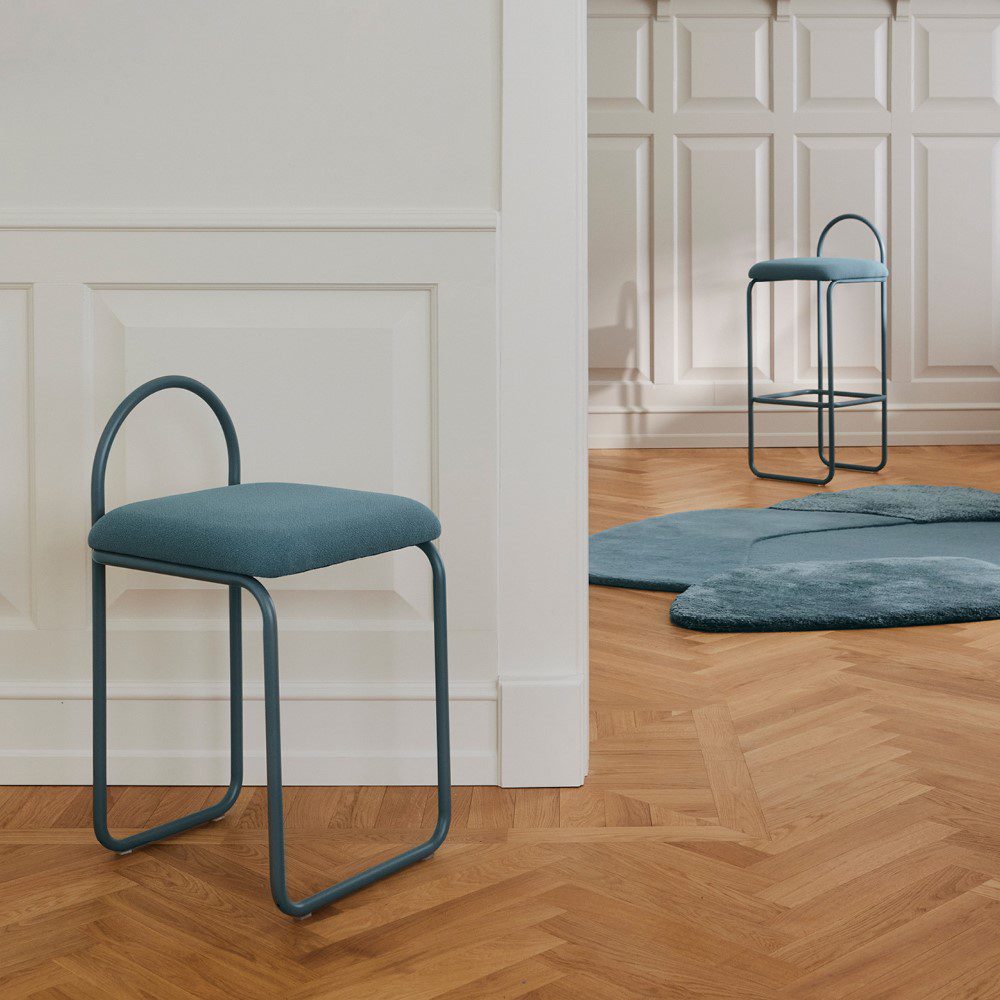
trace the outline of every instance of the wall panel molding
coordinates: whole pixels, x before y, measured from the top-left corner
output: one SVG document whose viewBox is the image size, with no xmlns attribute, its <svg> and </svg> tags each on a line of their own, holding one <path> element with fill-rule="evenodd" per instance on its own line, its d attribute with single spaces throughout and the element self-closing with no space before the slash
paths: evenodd
<svg viewBox="0 0 1000 1000">
<path fill-rule="evenodd" d="M 201 378 L 220 391 L 240 431 L 245 480 L 287 479 L 410 493 L 433 505 L 446 528 L 440 547 L 451 578 L 472 581 L 448 594 L 457 780 L 497 781 L 496 326 L 496 243 L 495 232 L 86 230 L 0 231 L 0 272 L 31 278 L 33 435 L 22 435 L 33 446 L 33 617 L 15 624 L 0 617 L 0 659 L 7 667 L 0 699 L 0 763 L 9 781 L 79 781 L 89 765 L 88 486 L 94 443 L 110 410 L 131 386 L 166 369 Z M 433 707 L 428 698 L 433 659 L 426 566 L 412 551 L 274 582 L 280 623 L 286 727 L 305 741 L 288 749 L 293 770 L 304 783 L 433 782 Z M 115 569 L 109 573 L 113 781 L 214 782 L 225 761 L 226 616 L 220 589 Z M 166 393 L 145 403 L 130 418 L 112 456 L 109 485 L 117 502 L 219 483 L 224 477 L 224 448 L 210 414 L 184 394 Z M 259 615 L 246 609 L 248 775 L 259 781 L 263 732 L 254 682 L 260 675 Z M 14 329 L 0 320 L 0 337 Z"/>
<path fill-rule="evenodd" d="M 828 0 L 588 0 L 590 16 L 651 16 L 662 22 L 685 16 L 724 17 L 760 16 L 786 23 L 796 17 L 819 17 L 826 16 L 867 17 L 882 16 L 904 21 L 914 17 L 945 17 L 996 18 L 995 0 L 836 0 L 835 6 Z"/>
<path fill-rule="evenodd" d="M 916 111 L 995 111 L 1000 109 L 1000 19 L 948 17 L 918 18 L 914 22 L 913 106 Z"/>
<path fill-rule="evenodd" d="M 94 208 L 0 208 L 0 230 L 170 230 L 193 231 L 205 230 L 352 231 L 496 231 L 498 223 L 498 212 L 491 210 L 436 209 L 418 210 L 396 209 L 274 209 L 252 208 L 241 209 L 191 208 L 164 209 L 122 208 L 95 209 Z"/>
<path fill-rule="evenodd" d="M 590 26 L 588 56 L 588 104 L 591 109 L 622 110 L 651 109 L 651 25 L 648 18 L 640 17 L 632 18 L 610 17 L 605 19 L 593 18 Z"/>
<path fill-rule="evenodd" d="M 676 19 L 676 69 L 677 77 L 676 108 L 678 112 L 711 111 L 768 111 L 771 106 L 771 33 L 769 20 L 760 18 L 724 18 L 693 17 Z"/>
<path fill-rule="evenodd" d="M 0 351 L 4 360 L 0 373 L 0 455 L 4 455 L 4 471 L 0 487 L 0 521 L 5 526 L 0 538 L 0 629 L 31 627 L 34 615 L 34 584 L 32 567 L 34 546 L 32 416 L 34 408 L 33 365 L 33 300 L 30 285 L 0 285 Z"/>
<path fill-rule="evenodd" d="M 738 328 L 741 317 L 745 320 L 744 300 L 738 294 L 743 281 L 734 281 L 727 265 L 731 255 L 770 257 L 771 244 L 771 137 L 753 136 L 698 136 L 677 136 L 677 242 L 674 255 L 678 278 L 677 368 L 679 381 L 710 382 L 745 381 L 746 339 Z M 755 297 L 756 376 L 764 381 L 772 379 L 772 348 L 773 334 L 769 295 Z M 708 339 L 700 334 L 703 329 L 715 329 L 719 334 Z M 719 295 L 720 288 L 730 288 L 731 295 Z"/>
<path fill-rule="evenodd" d="M 960 382 L 985 380 L 1000 383 L 1000 284 L 995 265 L 1000 248 L 1000 136 L 922 136 L 914 137 L 915 209 L 914 213 L 915 281 L 913 380 L 948 379 Z"/>
<path fill-rule="evenodd" d="M 884 18 L 829 17 L 796 18 L 794 40 L 795 108 L 800 111 L 855 112 L 889 110 L 889 21 Z"/>
<path fill-rule="evenodd" d="M 592 277 L 590 289 L 590 368 L 615 372 L 619 378 L 651 378 L 651 346 L 650 265 L 652 250 L 652 194 L 650 186 L 652 147 L 648 136 L 589 136 L 589 186 Z"/>
<path fill-rule="evenodd" d="M 795 255 L 813 256 L 819 235 L 826 223 L 842 211 L 846 192 L 856 212 L 870 218 L 885 235 L 889 230 L 890 161 L 888 135 L 797 135 L 796 140 L 796 200 Z M 880 303 L 878 286 L 841 286 L 834 294 L 837 323 L 835 351 L 838 376 L 849 379 L 880 379 Z M 795 379 L 804 383 L 817 377 L 816 308 L 815 287 L 810 283 L 794 284 L 796 304 Z M 876 242 L 866 227 L 847 222 L 831 232 L 825 249 L 829 255 L 867 257 L 877 253 Z"/>
</svg>

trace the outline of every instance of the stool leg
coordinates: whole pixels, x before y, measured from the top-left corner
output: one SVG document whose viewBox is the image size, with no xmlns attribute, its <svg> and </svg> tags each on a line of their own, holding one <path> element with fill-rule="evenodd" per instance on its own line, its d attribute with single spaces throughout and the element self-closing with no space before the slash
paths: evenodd
<svg viewBox="0 0 1000 1000">
<path fill-rule="evenodd" d="M 116 838 L 110 832 L 107 821 L 107 711 L 106 567 L 95 561 L 92 565 L 93 685 L 93 826 L 98 841 L 109 850 L 124 854 L 136 848 L 220 818 L 231 808 L 238 798 L 242 785 L 242 660 L 240 587 L 230 586 L 230 670 L 231 692 L 231 779 L 229 787 L 220 801 L 211 806 L 144 831 L 122 838 Z"/>
<path fill-rule="evenodd" d="M 829 442 L 829 470 L 828 479 L 832 479 L 837 467 L 844 467 L 837 464 L 835 457 L 835 389 L 834 385 L 835 371 L 833 348 L 833 291 L 838 282 L 832 281 L 827 284 L 827 308 L 826 312 L 827 342 L 827 349 L 826 358 L 828 387 L 827 403 Z"/>
<path fill-rule="evenodd" d="M 438 819 L 432 839 L 439 844 L 445 839 L 451 822 L 451 788 L 449 704 L 447 649 L 446 588 L 444 567 L 436 548 L 432 543 L 425 543 L 420 546 L 431 564 L 433 580 L 433 605 L 435 661 L 435 699 L 438 789 Z"/>
<path fill-rule="evenodd" d="M 450 825 L 451 802 L 447 662 L 446 601 L 444 568 L 436 549 L 431 543 L 419 545 L 430 562 L 433 576 L 438 797 L 438 820 L 431 837 L 423 843 L 299 901 L 291 900 L 287 890 L 282 792 L 277 620 L 273 603 L 267 590 L 257 581 L 247 581 L 247 587 L 260 605 L 263 623 L 266 748 L 268 793 L 269 870 L 272 896 L 279 909 L 292 916 L 303 917 L 314 911 L 432 855 L 445 839 Z"/>
<path fill-rule="evenodd" d="M 881 432 L 881 460 L 875 471 L 879 471 L 886 466 L 888 457 L 888 417 L 887 348 L 887 283 L 882 281 L 880 298 L 881 314 L 881 390 L 883 397 L 881 407 L 882 411 Z"/>
<path fill-rule="evenodd" d="M 825 478 L 801 477 L 760 471 L 755 464 L 754 410 L 755 400 L 753 373 L 753 334 L 752 291 L 756 282 L 752 280 L 747 289 L 747 371 L 748 400 L 747 404 L 748 422 L 748 466 L 756 477 L 764 479 L 822 485 L 827 483 L 833 478 L 833 467 L 829 468 Z M 819 387 L 822 388 L 822 356 L 820 353 L 820 378 Z M 820 423 L 822 420 L 822 406 L 818 410 Z M 822 403 L 822 394 L 817 400 Z M 822 441 L 820 440 L 821 456 L 822 454 Z M 831 428 L 832 426 L 832 407 L 831 409 Z"/>
<path fill-rule="evenodd" d="M 817 408 L 818 424 L 817 430 L 818 450 L 819 456 L 824 465 L 830 468 L 830 462 L 827 457 L 824 442 L 824 431 L 823 427 L 824 411 L 822 404 L 824 399 L 823 370 L 823 305 L 822 282 L 818 280 L 816 284 L 817 302 L 817 378 L 818 400 L 821 405 Z M 832 397 L 828 402 L 832 404 Z"/>
<path fill-rule="evenodd" d="M 235 789 L 234 803 L 242 787 L 243 777 L 243 701 L 242 697 L 243 683 L 242 658 L 242 589 L 235 584 L 228 587 L 229 617 L 230 675 L 230 713 L 231 773 L 230 790 Z"/>
<path fill-rule="evenodd" d="M 754 379 L 753 375 L 754 357 L 753 330 L 753 312 L 752 295 L 755 281 L 751 280 L 747 287 L 746 308 L 747 348 L 747 381 L 748 399 L 747 403 L 748 425 L 748 465 L 754 475 L 763 478 L 762 474 L 756 468 L 754 455 L 755 445 L 754 422 Z"/>
<path fill-rule="evenodd" d="M 887 444 L 887 394 L 888 390 L 887 379 L 887 302 L 886 283 L 882 281 L 880 291 L 881 321 L 881 413 L 881 456 L 878 465 L 868 465 L 849 463 L 832 463 L 832 456 L 828 457 L 825 453 L 821 430 L 819 440 L 819 450 L 820 458 L 828 468 L 835 468 L 876 473 L 880 471 L 886 466 L 888 457 Z M 828 289 L 828 329 L 832 312 L 832 299 L 830 295 L 833 286 L 837 282 L 832 282 Z"/>
</svg>

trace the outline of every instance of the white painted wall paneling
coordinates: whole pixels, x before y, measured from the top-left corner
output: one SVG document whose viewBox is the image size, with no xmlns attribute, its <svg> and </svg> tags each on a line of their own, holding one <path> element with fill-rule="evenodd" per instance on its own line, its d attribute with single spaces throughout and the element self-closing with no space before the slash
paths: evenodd
<svg viewBox="0 0 1000 1000">
<path fill-rule="evenodd" d="M 893 443 L 1000 442 L 1000 339 L 997 147 L 1000 140 L 1000 13 L 990 0 L 852 0 L 834 5 L 816 0 L 668 0 L 590 0 L 591 298 L 590 438 L 593 446 L 739 446 L 745 444 L 745 273 L 757 258 L 813 254 L 820 229 L 836 214 L 855 211 L 872 219 L 887 238 L 890 266 L 890 429 Z M 810 386 L 815 380 L 815 306 L 812 286 L 780 284 L 756 298 L 757 382 L 771 392 Z M 860 286 L 838 290 L 836 353 L 838 383 L 844 389 L 875 390 L 879 377 L 877 288 Z M 768 445 L 808 444 L 814 432 L 808 418 L 795 410 L 761 412 L 760 435 Z M 860 408 L 839 415 L 845 443 L 876 443 L 878 413 Z M 873 256 L 877 250 L 865 229 L 847 224 L 829 239 L 830 254 Z"/>
<path fill-rule="evenodd" d="M 213 386 L 227 403 L 241 435 L 245 479 L 303 481 L 406 493 L 433 506 L 446 524 L 440 547 L 449 572 L 450 647 L 454 666 L 456 771 L 459 780 L 496 780 L 496 381 L 494 234 L 422 234 L 409 240 L 381 233 L 201 233 L 44 231 L 0 234 L 0 264 L 7 271 L 32 277 L 33 381 L 27 388 L 35 433 L 33 506 L 21 515 L 35 544 L 34 613 L 22 629 L 1 630 L 0 732 L 10 781 L 58 773 L 66 781 L 84 780 L 89 763 L 84 735 L 88 704 L 58 697 L 59 683 L 82 684 L 89 672 L 86 530 L 88 469 L 96 440 L 108 413 L 129 388 L 165 370 L 194 376 Z M 290 781 L 366 781 L 383 772 L 409 782 L 432 774 L 431 628 L 427 575 L 418 553 L 404 552 L 273 582 L 281 624 L 283 680 L 313 693 L 286 704 Z M 205 780 L 201 749 L 217 754 L 212 780 L 224 769 L 225 705 L 201 694 L 226 675 L 226 612 L 220 588 L 116 570 L 110 572 L 110 677 L 131 692 L 112 706 L 113 749 L 129 781 L 155 772 L 159 780 Z M 130 419 L 112 459 L 111 498 L 116 502 L 219 484 L 224 475 L 224 445 L 210 413 L 194 397 L 168 392 L 145 403 Z M 257 612 L 248 605 L 246 651 L 249 683 L 260 681 Z M 262 748 L 253 705 L 248 708 L 248 750 L 255 761 Z M 12 607 L 28 587 L 22 579 L 4 592 Z M 144 685 L 177 693 L 143 699 Z"/>
<path fill-rule="evenodd" d="M 528 0 L 504 2 L 504 93 L 501 89 L 499 0 L 281 5 L 268 0 L 202 5 L 57 2 L 44 8 L 14 3 L 0 12 L 1 120 L 11 153 L 0 181 L 0 435 L 5 465 L 0 574 L 0 782 L 89 782 L 88 486 L 93 447 L 111 408 L 134 385 L 166 371 L 192 375 L 215 387 L 235 417 L 247 480 L 286 479 L 405 493 L 433 506 L 444 524 L 440 547 L 448 570 L 454 773 L 457 783 L 577 784 L 585 772 L 585 358 L 580 339 L 585 315 L 584 3 L 560 0 L 544 12 L 547 27 L 565 42 L 556 54 Z M 411 551 L 273 582 L 281 626 L 286 778 L 291 783 L 428 783 L 434 780 L 432 640 L 427 569 Z M 227 780 L 226 619 L 219 592 L 202 584 L 110 570 L 111 777 L 114 782 L 216 782 Z M 218 484 L 224 477 L 224 447 L 210 413 L 192 396 L 166 392 L 132 415 L 112 457 L 110 488 L 113 502 Z M 256 608 L 246 608 L 248 782 L 263 780 L 259 637 Z M 545 172 L 538 171 L 535 135 L 553 135 Z M 550 354 L 548 375 L 535 368 L 541 344 Z M 542 460 L 539 436 L 563 457 Z M 499 225 L 501 152 L 505 212 Z"/>
</svg>

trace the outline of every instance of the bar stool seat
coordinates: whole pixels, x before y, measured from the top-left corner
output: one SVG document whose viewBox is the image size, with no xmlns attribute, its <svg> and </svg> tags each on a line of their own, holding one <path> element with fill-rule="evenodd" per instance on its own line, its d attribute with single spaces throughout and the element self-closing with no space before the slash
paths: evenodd
<svg viewBox="0 0 1000 1000">
<path fill-rule="evenodd" d="M 92 549 L 256 577 L 275 578 L 430 542 L 440 536 L 441 526 L 435 514 L 418 501 L 396 495 L 294 483 L 268 482 L 240 484 L 174 495 L 127 504 L 107 512 L 93 525 L 88 540 Z"/>
<path fill-rule="evenodd" d="M 753 281 L 772 282 L 790 280 L 839 281 L 850 280 L 878 280 L 888 277 L 888 268 L 879 261 L 867 259 L 816 257 L 804 257 L 761 261 L 750 267 L 749 276 Z"/>
</svg>

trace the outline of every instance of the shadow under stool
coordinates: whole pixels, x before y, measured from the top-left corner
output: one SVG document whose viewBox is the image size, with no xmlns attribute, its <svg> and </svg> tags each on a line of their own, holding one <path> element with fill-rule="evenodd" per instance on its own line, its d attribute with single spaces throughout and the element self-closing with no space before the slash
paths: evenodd
<svg viewBox="0 0 1000 1000">
<path fill-rule="evenodd" d="M 758 262 L 750 268 L 747 301 L 748 464 L 752 472 L 760 478 L 823 485 L 831 481 L 837 468 L 876 473 L 887 464 L 887 320 L 886 289 L 888 277 L 883 240 L 877 228 L 863 216 L 847 213 L 836 217 L 825 226 L 819 238 L 816 257 L 779 259 Z M 756 283 L 809 279 L 816 282 L 817 298 L 817 388 L 755 395 L 753 375 L 754 359 L 752 296 Z M 881 393 L 838 391 L 834 387 L 833 320 L 833 290 L 838 284 L 879 283 L 881 310 Z M 818 478 L 796 476 L 760 471 L 755 464 L 754 406 L 759 403 L 817 409 L 817 446 L 820 459 L 827 470 L 825 476 Z M 835 410 L 869 403 L 881 403 L 881 460 L 876 466 L 836 462 Z M 845 220 L 859 221 L 870 229 L 878 244 L 879 260 L 823 257 L 822 252 L 825 239 L 834 226 Z M 826 295 L 826 384 L 824 388 L 823 282 L 827 282 Z M 828 424 L 829 455 L 824 445 L 824 413 Z"/>
<path fill-rule="evenodd" d="M 131 393 L 110 417 L 96 449 L 91 482 L 92 527 L 88 538 L 92 553 L 93 673 L 93 820 L 98 842 L 120 854 L 222 817 L 235 804 L 243 784 L 241 591 L 245 590 L 256 600 L 262 616 L 270 889 L 276 905 L 285 913 L 299 918 L 432 855 L 447 837 L 451 815 L 445 576 L 442 560 L 432 542 L 440 536 L 440 523 L 432 511 L 415 500 L 393 495 L 291 483 L 241 483 L 239 446 L 233 421 L 218 396 L 200 382 L 180 375 L 152 379 Z M 281 577 L 410 547 L 419 547 L 430 563 L 433 585 L 438 821 L 427 841 L 303 899 L 292 901 L 287 890 L 282 787 L 277 615 L 270 594 L 256 577 Z M 220 584 L 228 588 L 229 608 L 231 779 L 227 791 L 216 804 L 122 839 L 112 835 L 107 824 L 106 601 L 105 575 L 107 565 Z M 136 502 L 105 512 L 105 474 L 111 447 L 124 420 L 139 403 L 157 391 L 174 388 L 190 391 L 206 402 L 220 422 L 228 450 L 228 486 Z"/>
</svg>

